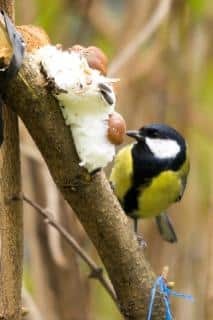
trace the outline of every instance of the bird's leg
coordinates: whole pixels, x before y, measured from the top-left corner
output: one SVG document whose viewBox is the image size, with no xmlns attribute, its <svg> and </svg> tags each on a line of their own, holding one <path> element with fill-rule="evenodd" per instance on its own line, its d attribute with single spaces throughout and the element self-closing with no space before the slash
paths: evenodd
<svg viewBox="0 0 213 320">
<path fill-rule="evenodd" d="M 133 218 L 134 226 L 134 231 L 136 235 L 138 242 L 140 246 L 140 247 L 144 248 L 147 247 L 147 243 L 146 242 L 142 236 L 138 234 L 138 218 L 136 217 Z"/>
</svg>

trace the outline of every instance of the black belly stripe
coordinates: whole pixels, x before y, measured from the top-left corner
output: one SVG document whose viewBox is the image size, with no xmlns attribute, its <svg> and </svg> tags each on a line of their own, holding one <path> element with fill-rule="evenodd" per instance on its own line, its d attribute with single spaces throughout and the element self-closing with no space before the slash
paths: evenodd
<svg viewBox="0 0 213 320">
<path fill-rule="evenodd" d="M 123 204 L 123 208 L 127 215 L 134 217 L 135 216 L 135 212 L 139 209 L 138 204 L 139 191 L 140 192 L 142 192 L 142 188 L 148 187 L 148 186 L 151 182 L 152 179 L 149 179 L 143 180 L 143 183 L 137 184 L 134 177 L 133 179 L 133 183 L 132 187 L 128 190 L 124 197 Z"/>
<path fill-rule="evenodd" d="M 133 186 L 126 194 L 124 198 L 123 205 L 124 210 L 126 213 L 127 214 L 131 216 L 132 213 L 138 209 L 138 200 L 137 202 L 138 194 L 138 190 Z"/>
</svg>

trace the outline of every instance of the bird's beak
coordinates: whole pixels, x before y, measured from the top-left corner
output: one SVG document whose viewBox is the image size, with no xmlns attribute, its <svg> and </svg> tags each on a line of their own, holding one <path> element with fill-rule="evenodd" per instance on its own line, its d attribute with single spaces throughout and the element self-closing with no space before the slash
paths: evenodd
<svg viewBox="0 0 213 320">
<path fill-rule="evenodd" d="M 140 134 L 138 130 L 128 130 L 130 131 L 126 131 L 126 135 L 135 139 L 138 141 L 144 141 L 144 137 Z"/>
</svg>

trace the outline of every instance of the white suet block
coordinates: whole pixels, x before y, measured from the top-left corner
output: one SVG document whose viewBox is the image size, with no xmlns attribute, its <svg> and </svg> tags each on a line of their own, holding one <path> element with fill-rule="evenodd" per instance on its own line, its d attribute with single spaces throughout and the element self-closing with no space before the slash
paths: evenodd
<svg viewBox="0 0 213 320">
<path fill-rule="evenodd" d="M 33 52 L 33 56 L 42 66 L 48 78 L 53 79 L 57 88 L 60 92 L 54 96 L 58 99 L 66 124 L 70 127 L 78 155 L 80 159 L 80 165 L 84 166 L 89 172 L 105 167 L 113 158 L 115 154 L 115 146 L 109 141 L 107 136 L 108 130 L 108 123 L 109 115 L 114 111 L 116 100 L 112 85 L 115 80 L 106 77 L 100 74 L 100 72 L 89 67 L 87 61 L 80 52 L 74 52 L 63 51 L 51 45 L 47 45 Z"/>
</svg>

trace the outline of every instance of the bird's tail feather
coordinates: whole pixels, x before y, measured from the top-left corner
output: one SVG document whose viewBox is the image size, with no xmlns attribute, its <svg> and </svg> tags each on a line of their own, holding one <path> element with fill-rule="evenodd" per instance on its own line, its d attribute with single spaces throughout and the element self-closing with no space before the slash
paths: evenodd
<svg viewBox="0 0 213 320">
<path fill-rule="evenodd" d="M 161 235 L 164 240 L 169 242 L 172 243 L 177 242 L 177 237 L 171 222 L 167 215 L 168 214 L 162 213 L 160 215 L 156 217 L 156 221 L 158 228 L 159 231 Z"/>
</svg>

